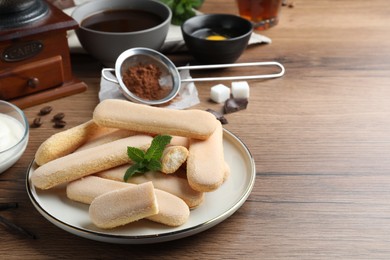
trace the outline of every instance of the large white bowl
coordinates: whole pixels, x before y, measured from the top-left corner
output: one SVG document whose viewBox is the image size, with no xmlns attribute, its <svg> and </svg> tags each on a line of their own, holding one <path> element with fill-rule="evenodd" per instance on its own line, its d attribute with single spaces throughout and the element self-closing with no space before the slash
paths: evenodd
<svg viewBox="0 0 390 260">
<path fill-rule="evenodd" d="M 84 19 L 94 14 L 105 11 L 114 10 L 124 10 L 128 9 L 146 11 L 157 15 L 161 17 L 163 22 L 158 25 L 148 29 L 130 32 L 106 32 L 93 30 L 80 26 L 76 31 L 77 36 L 83 48 L 91 55 L 108 67 L 113 67 L 118 56 L 123 52 L 128 49 L 136 47 L 144 47 L 159 50 L 163 44 L 168 33 L 170 23 L 172 17 L 172 13 L 169 7 L 163 3 L 157 0 L 94 0 L 76 7 L 72 14 L 72 18 L 77 21 L 80 25 Z"/>
<path fill-rule="evenodd" d="M 24 114 L 23 111 L 16 106 L 8 102 L 0 100 L 0 173 L 2 173 L 16 163 L 19 158 L 21 157 L 25 150 L 28 142 L 29 136 L 29 125 L 27 119 Z"/>
</svg>

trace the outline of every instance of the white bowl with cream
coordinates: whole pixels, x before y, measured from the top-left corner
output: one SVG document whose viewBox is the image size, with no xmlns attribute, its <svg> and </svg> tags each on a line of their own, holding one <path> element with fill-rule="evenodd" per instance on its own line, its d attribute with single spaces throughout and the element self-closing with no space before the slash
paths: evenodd
<svg viewBox="0 0 390 260">
<path fill-rule="evenodd" d="M 8 102 L 0 100 L 0 173 L 2 173 L 16 163 L 25 151 L 28 142 L 29 136 L 29 125 L 26 117 L 21 109 L 14 105 Z"/>
</svg>

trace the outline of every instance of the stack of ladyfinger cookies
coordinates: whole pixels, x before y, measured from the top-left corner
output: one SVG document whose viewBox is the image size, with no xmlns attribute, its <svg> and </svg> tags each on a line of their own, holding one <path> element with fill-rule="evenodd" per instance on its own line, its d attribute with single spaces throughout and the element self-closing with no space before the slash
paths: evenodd
<svg viewBox="0 0 390 260">
<path fill-rule="evenodd" d="M 188 220 L 191 209 L 196 208 L 204 201 L 204 193 L 218 189 L 226 179 L 230 171 L 224 159 L 223 142 L 223 129 L 220 122 L 209 112 L 198 110 L 176 110 L 143 105 L 121 100 L 110 99 L 101 102 L 95 109 L 92 120 L 53 135 L 41 144 L 35 155 L 35 161 L 38 166 L 31 175 L 31 181 L 36 188 L 44 190 L 65 184 L 68 199 L 89 205 L 89 214 L 92 222 L 99 228 L 110 229 L 144 218 L 170 226 L 180 226 Z M 150 145 L 154 136 L 159 134 L 172 135 L 171 143 L 164 150 L 161 160 L 162 167 L 160 172 L 149 172 L 131 177 L 124 183 L 124 174 L 132 163 L 127 154 L 127 146 L 135 147 L 146 150 Z"/>
</svg>

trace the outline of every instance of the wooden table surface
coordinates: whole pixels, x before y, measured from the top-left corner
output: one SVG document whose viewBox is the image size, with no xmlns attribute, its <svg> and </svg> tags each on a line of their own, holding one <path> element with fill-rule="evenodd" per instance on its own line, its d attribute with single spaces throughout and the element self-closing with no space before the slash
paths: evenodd
<svg viewBox="0 0 390 260">
<path fill-rule="evenodd" d="M 239 137 L 249 148 L 256 163 L 256 180 L 252 193 L 242 207 L 228 219 L 216 226 L 197 235 L 170 242 L 147 245 L 120 245 L 92 241 L 66 232 L 52 224 L 39 214 L 30 201 L 25 188 L 26 171 L 40 143 L 57 131 L 48 119 L 40 128 L 31 129 L 28 147 L 22 158 L 10 169 L 0 176 L 0 202 L 18 201 L 20 208 L 0 212 L 5 217 L 35 233 L 39 239 L 29 239 L 11 232 L 5 228 L 0 227 L 0 258 L 43 259 L 47 258 L 100 259 L 118 258 L 141 259 L 388 259 L 390 255 L 390 44 L 390 5 L 388 0 L 357 1 L 347 0 L 294 0 L 294 8 L 283 7 L 279 25 L 262 33 L 272 39 L 272 44 L 250 46 L 237 62 L 278 61 L 285 65 L 286 73 L 283 78 L 250 82 L 251 92 L 248 109 L 226 116 L 229 122 L 225 127 Z M 90 86 L 86 92 L 26 109 L 25 113 L 31 122 L 42 106 L 47 105 L 53 106 L 53 112 L 65 112 L 67 124 L 66 129 L 90 119 L 98 98 L 101 65 L 87 55 L 71 55 L 74 74 Z M 234 1 L 206 0 L 201 10 L 206 13 L 237 13 Z M 202 103 L 195 107 L 202 109 L 211 108 L 219 110 L 222 106 L 208 102 L 209 89 L 214 83 L 196 83 Z M 192 57 L 186 54 L 169 55 L 176 63 L 184 63 Z M 204 73 L 227 76 L 236 72 L 229 70 Z"/>
</svg>

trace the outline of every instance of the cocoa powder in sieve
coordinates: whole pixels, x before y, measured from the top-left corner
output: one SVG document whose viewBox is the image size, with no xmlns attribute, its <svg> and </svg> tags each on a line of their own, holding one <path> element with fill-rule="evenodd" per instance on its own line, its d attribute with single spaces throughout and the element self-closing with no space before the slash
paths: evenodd
<svg viewBox="0 0 390 260">
<path fill-rule="evenodd" d="M 152 64 L 143 64 L 139 64 L 128 68 L 122 75 L 122 79 L 127 88 L 134 94 L 139 97 L 146 100 L 158 100 L 163 98 L 169 94 L 171 88 L 163 87 L 158 83 L 162 73 L 160 69 L 156 65 Z"/>
</svg>

